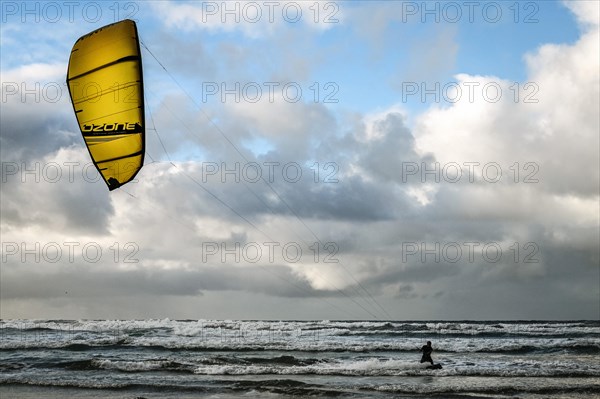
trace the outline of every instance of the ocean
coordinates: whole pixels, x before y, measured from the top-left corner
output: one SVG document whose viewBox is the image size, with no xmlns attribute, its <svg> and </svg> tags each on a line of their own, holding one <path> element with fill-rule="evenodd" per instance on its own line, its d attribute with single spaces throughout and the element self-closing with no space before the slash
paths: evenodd
<svg viewBox="0 0 600 399">
<path fill-rule="evenodd" d="M 175 320 L 0 320 L 0 394 L 1 398 L 125 398 L 130 399 L 153 398 L 341 398 L 597 398 L 600 391 L 600 321 L 287 321 Z M 433 361 L 443 364 L 441 370 L 428 370 L 420 362 L 420 349 L 429 339 L 433 345 Z"/>
</svg>

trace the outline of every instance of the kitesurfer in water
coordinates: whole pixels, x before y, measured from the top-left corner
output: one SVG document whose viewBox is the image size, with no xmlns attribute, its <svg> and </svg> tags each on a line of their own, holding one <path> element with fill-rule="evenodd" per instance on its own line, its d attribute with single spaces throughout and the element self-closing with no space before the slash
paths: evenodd
<svg viewBox="0 0 600 399">
<path fill-rule="evenodd" d="M 423 353 L 420 363 L 429 362 L 430 362 L 432 366 L 434 363 L 431 357 L 431 354 L 433 350 L 432 346 L 431 341 L 427 341 L 427 345 L 425 345 L 420 349 Z"/>
</svg>

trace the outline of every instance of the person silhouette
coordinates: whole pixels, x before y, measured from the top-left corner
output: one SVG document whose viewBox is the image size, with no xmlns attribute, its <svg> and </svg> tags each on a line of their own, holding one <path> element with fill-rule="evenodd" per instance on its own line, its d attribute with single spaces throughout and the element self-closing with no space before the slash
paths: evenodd
<svg viewBox="0 0 600 399">
<path fill-rule="evenodd" d="M 423 353 L 420 363 L 429 362 L 430 362 L 432 366 L 434 363 L 431 357 L 431 353 L 433 352 L 431 341 L 427 341 L 427 345 L 425 345 L 420 349 Z"/>
</svg>

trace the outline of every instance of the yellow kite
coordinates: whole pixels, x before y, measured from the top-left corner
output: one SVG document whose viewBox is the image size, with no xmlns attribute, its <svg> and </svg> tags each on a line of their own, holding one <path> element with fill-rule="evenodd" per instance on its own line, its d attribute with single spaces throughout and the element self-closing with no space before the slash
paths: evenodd
<svg viewBox="0 0 600 399">
<path fill-rule="evenodd" d="M 142 167 L 144 161 L 145 145 L 145 121 L 141 55 L 137 30 L 135 22 L 131 20 L 125 20 L 103 27 L 83 36 L 76 41 L 71 52 L 67 74 L 67 82 L 77 121 L 93 162 L 108 186 L 109 190 L 113 190 L 132 180 Z"/>
</svg>

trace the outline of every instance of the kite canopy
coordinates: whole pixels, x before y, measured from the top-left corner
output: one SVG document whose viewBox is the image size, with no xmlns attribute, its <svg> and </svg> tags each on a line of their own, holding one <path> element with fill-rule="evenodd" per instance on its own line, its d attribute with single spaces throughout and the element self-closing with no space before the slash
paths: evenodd
<svg viewBox="0 0 600 399">
<path fill-rule="evenodd" d="M 132 180 L 143 165 L 145 148 L 145 132 L 143 90 L 141 55 L 136 25 L 133 20 L 124 20 L 103 27 L 83 36 L 76 41 L 71 52 L 67 74 L 67 84 L 79 126 L 93 162 L 108 186 L 109 190 L 113 190 Z"/>
</svg>

